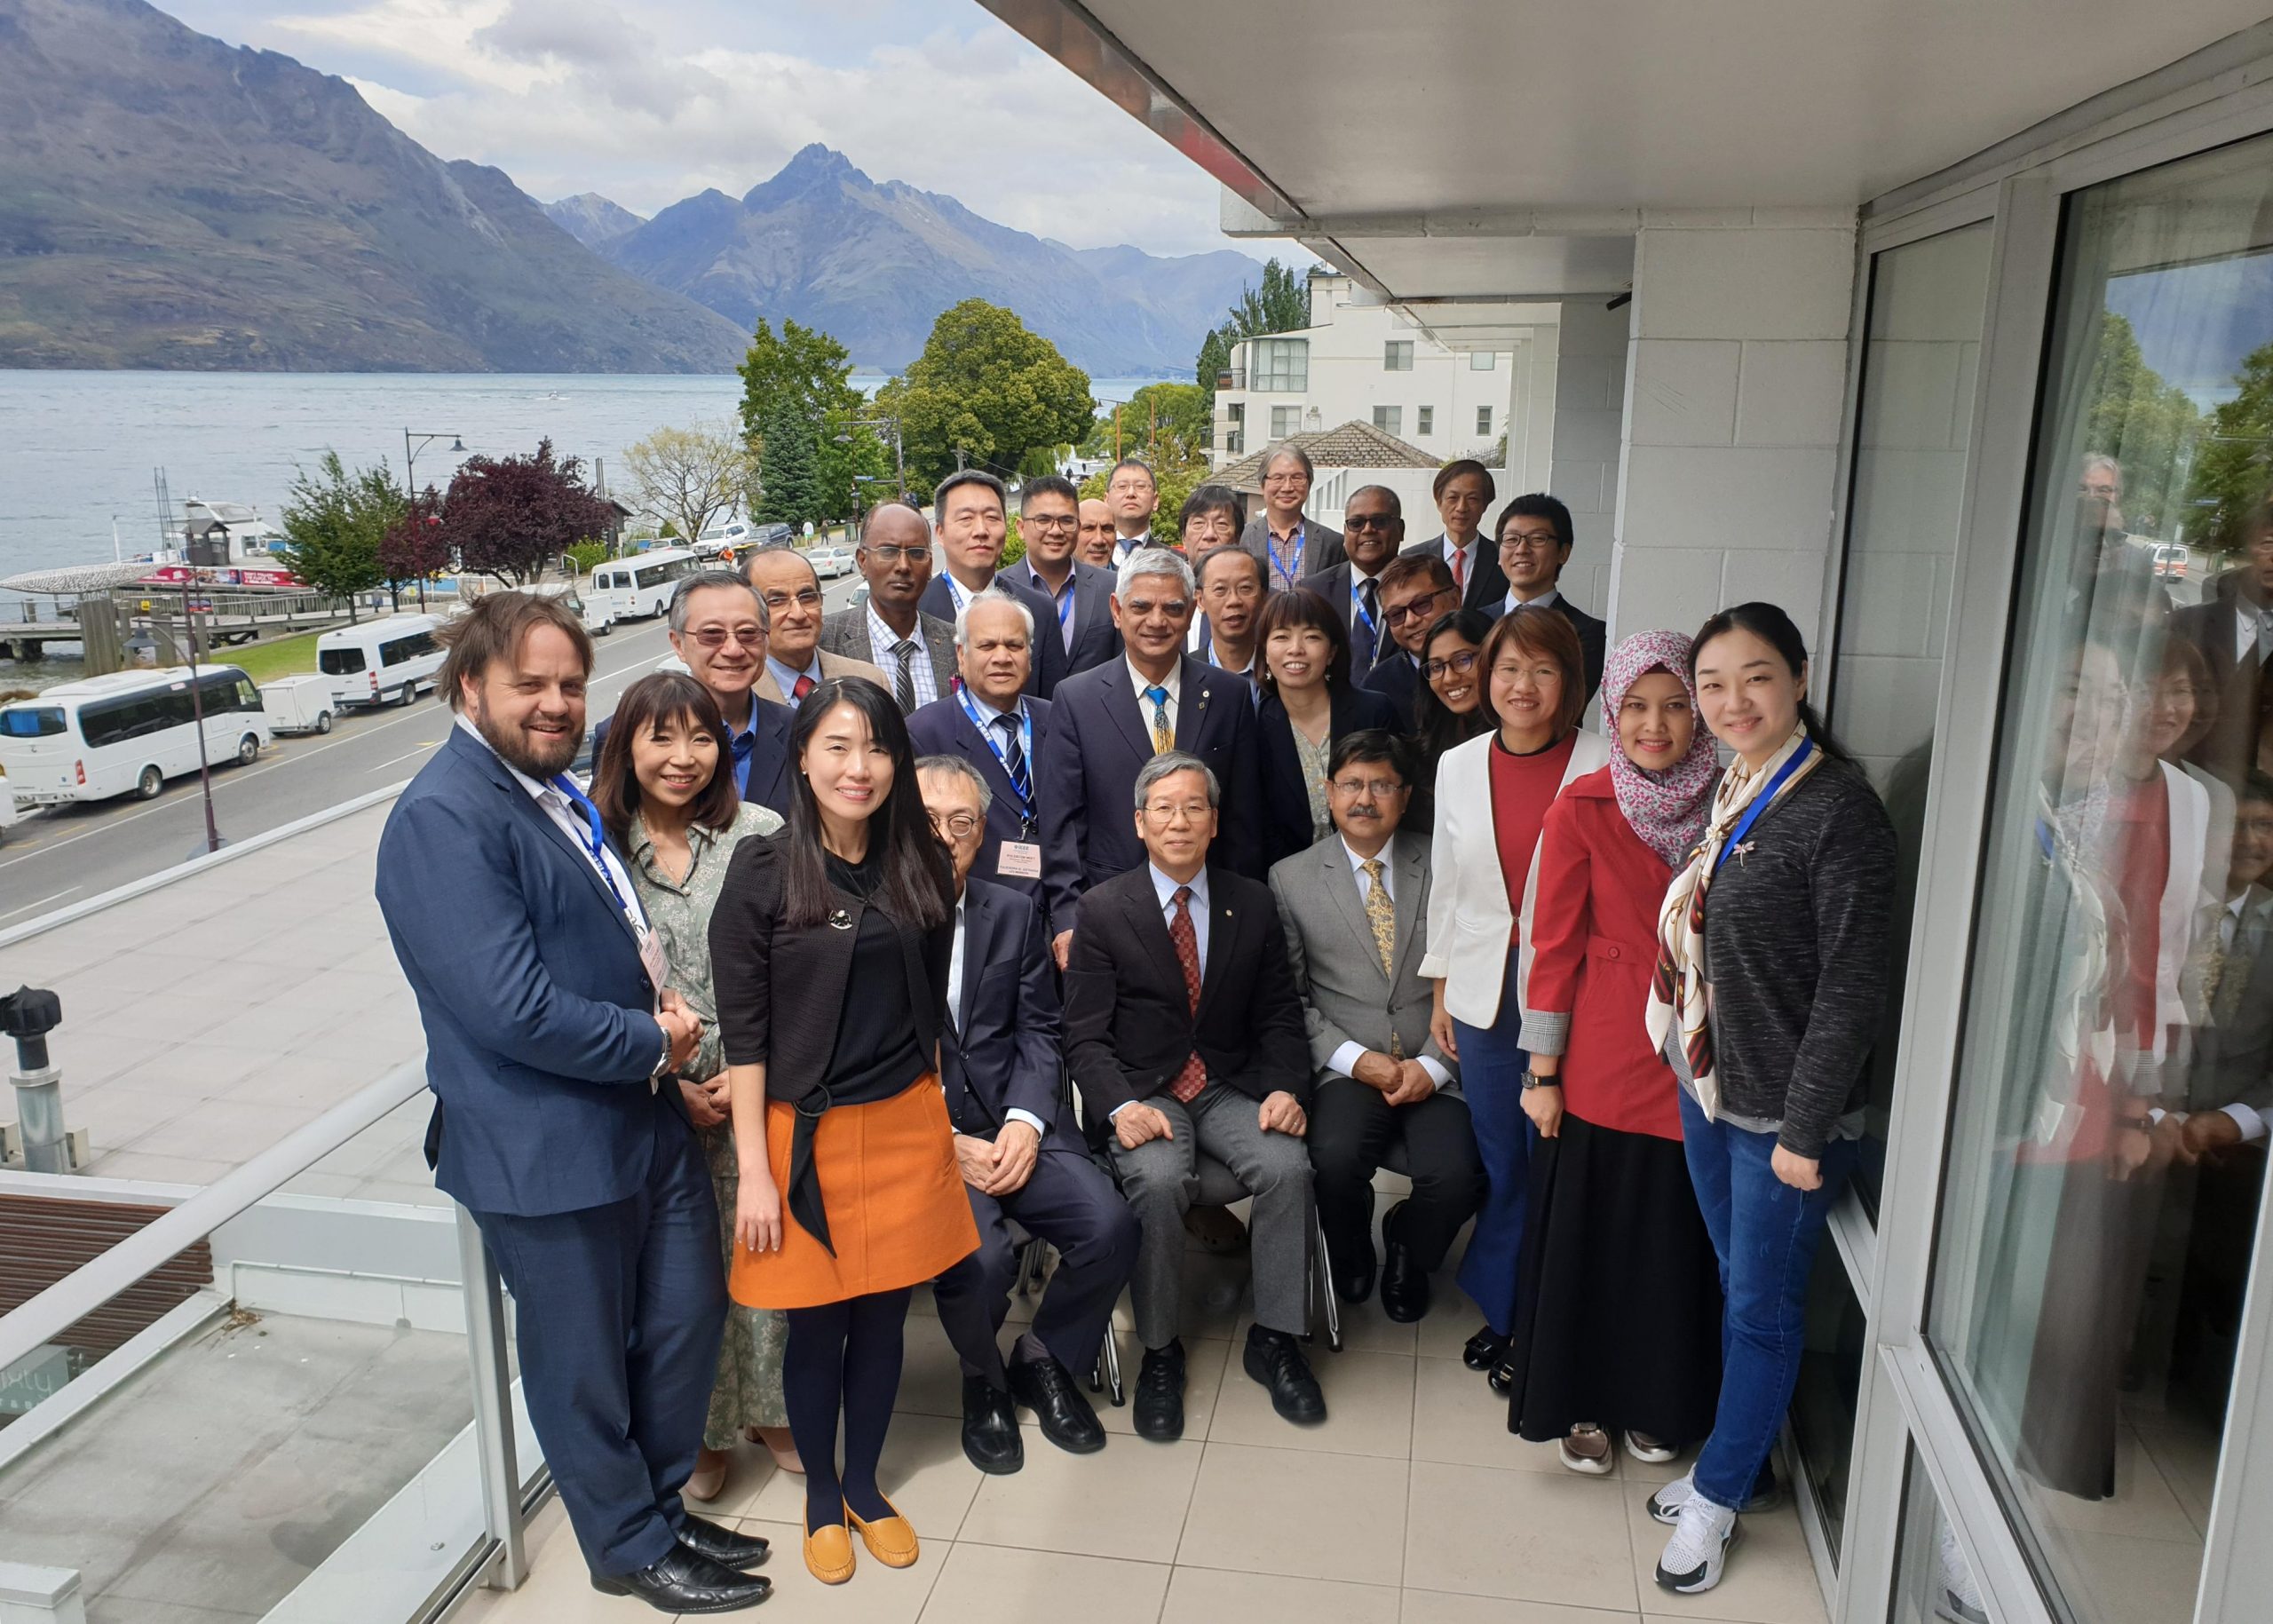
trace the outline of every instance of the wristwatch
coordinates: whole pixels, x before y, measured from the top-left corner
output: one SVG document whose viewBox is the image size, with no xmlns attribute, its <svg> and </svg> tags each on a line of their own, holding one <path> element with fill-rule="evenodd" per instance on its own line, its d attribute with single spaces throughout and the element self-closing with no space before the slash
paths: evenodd
<svg viewBox="0 0 2273 1624">
<path fill-rule="evenodd" d="M 1559 1087 L 1559 1076 L 1541 1076 L 1527 1068 L 1521 1076 L 1521 1087 L 1524 1091 L 1530 1091 L 1536 1089 Z"/>
</svg>

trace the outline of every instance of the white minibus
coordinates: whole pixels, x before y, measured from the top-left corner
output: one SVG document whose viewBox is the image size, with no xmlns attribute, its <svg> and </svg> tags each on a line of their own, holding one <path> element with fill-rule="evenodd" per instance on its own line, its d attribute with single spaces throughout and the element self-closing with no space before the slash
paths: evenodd
<svg viewBox="0 0 2273 1624">
<path fill-rule="evenodd" d="M 19 806 L 97 800 L 132 792 L 146 800 L 158 796 L 167 779 L 198 770 L 200 759 L 196 712 L 202 703 L 207 759 L 213 764 L 253 762 L 272 734 L 257 688 L 237 666 L 197 667 L 198 693 L 193 701 L 188 668 L 119 672 L 58 685 L 0 708 L 0 766 L 5 769 L 7 788 Z"/>
<path fill-rule="evenodd" d="M 535 583 L 520 589 L 536 596 L 558 599 L 572 613 L 578 615 L 588 636 L 603 637 L 611 634 L 614 620 L 607 602 L 596 592 L 589 597 L 581 594 L 574 582 L 557 581 Z"/>
<path fill-rule="evenodd" d="M 340 708 L 411 703 L 420 685 L 432 686 L 445 656 L 433 634 L 441 623 L 440 617 L 428 614 L 399 614 L 322 633 L 317 642 L 318 670 L 332 679 L 332 698 Z"/>
<path fill-rule="evenodd" d="M 629 621 L 664 614 L 678 582 L 701 567 L 693 551 L 676 548 L 653 551 L 595 566 L 590 577 L 592 598 L 606 605 L 613 621 Z"/>
</svg>

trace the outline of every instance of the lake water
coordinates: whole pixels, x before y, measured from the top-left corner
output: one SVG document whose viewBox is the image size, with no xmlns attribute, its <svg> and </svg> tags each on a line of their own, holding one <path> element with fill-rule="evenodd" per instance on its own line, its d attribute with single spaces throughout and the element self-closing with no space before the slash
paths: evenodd
<svg viewBox="0 0 2273 1624">
<path fill-rule="evenodd" d="M 0 578 L 38 568 L 110 560 L 115 533 L 128 557 L 154 548 L 160 528 L 154 471 L 163 469 L 176 512 L 186 497 L 250 503 L 275 521 L 297 466 L 311 466 L 329 448 L 352 467 L 384 459 L 401 477 L 405 431 L 444 432 L 416 452 L 418 482 L 445 485 L 456 459 L 448 449 L 455 435 L 470 453 L 526 454 L 549 435 L 558 454 L 605 463 L 611 485 L 622 491 L 622 450 L 659 427 L 733 421 L 741 396 L 737 376 L 322 374 L 0 370 Z M 58 660 L 21 666 L 0 660 L 0 687 L 46 685 L 76 673 L 76 662 Z M 1101 401 L 1127 400 L 1147 379 L 1096 379 L 1092 390 Z M 885 376 L 854 374 L 853 383 L 873 392 Z"/>
</svg>

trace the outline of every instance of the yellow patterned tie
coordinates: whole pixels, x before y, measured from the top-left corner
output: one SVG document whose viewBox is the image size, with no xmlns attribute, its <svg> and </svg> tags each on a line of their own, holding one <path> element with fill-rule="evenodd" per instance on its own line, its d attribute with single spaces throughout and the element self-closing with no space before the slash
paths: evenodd
<svg viewBox="0 0 2273 1624">
<path fill-rule="evenodd" d="M 1384 973 L 1392 973 L 1395 945 L 1395 926 L 1393 905 L 1384 882 L 1383 866 L 1380 859 L 1367 859 L 1359 865 L 1368 882 L 1365 903 L 1366 913 Z"/>
<path fill-rule="evenodd" d="M 1168 694 L 1165 686 L 1148 686 L 1144 691 L 1144 697 L 1152 704 L 1152 730 L 1153 746 L 1156 754 L 1170 752 L 1175 749 L 1174 731 L 1168 720 L 1166 709 Z"/>
</svg>

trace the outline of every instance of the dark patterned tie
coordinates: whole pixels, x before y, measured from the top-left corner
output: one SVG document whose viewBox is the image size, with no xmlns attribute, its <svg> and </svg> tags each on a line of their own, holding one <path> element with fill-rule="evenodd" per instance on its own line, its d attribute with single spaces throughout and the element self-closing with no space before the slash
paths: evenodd
<svg viewBox="0 0 2273 1624">
<path fill-rule="evenodd" d="M 1361 674 L 1370 669 L 1374 662 L 1377 647 L 1375 627 L 1379 624 L 1380 607 L 1377 580 L 1367 579 L 1361 582 L 1358 588 L 1364 613 L 1351 628 L 1353 649 L 1352 671 Z"/>
<path fill-rule="evenodd" d="M 919 647 L 912 638 L 903 638 L 897 643 L 891 651 L 896 658 L 895 698 L 904 714 L 910 713 L 916 708 L 916 695 L 914 680 L 913 660 Z"/>
<path fill-rule="evenodd" d="M 1015 793 L 1022 804 L 1030 805 L 1033 799 L 1028 765 L 1022 745 L 1019 721 L 1016 716 L 1004 715 L 994 717 L 993 725 L 1002 732 L 1003 764 Z"/>
<path fill-rule="evenodd" d="M 796 679 L 793 688 L 792 696 L 792 702 L 802 702 L 812 690 L 816 685 L 813 679 L 808 675 L 801 675 Z"/>
<path fill-rule="evenodd" d="M 1183 973 L 1192 1010 L 1195 1015 L 1200 994 L 1201 977 L 1195 929 L 1190 917 L 1189 903 L 1192 893 L 1189 886 L 1179 886 L 1174 895 L 1175 912 L 1168 930 Z M 1169 1089 L 1178 1102 L 1189 1104 L 1201 1090 L 1205 1082 L 1205 1066 L 1194 1048 Z"/>
</svg>

